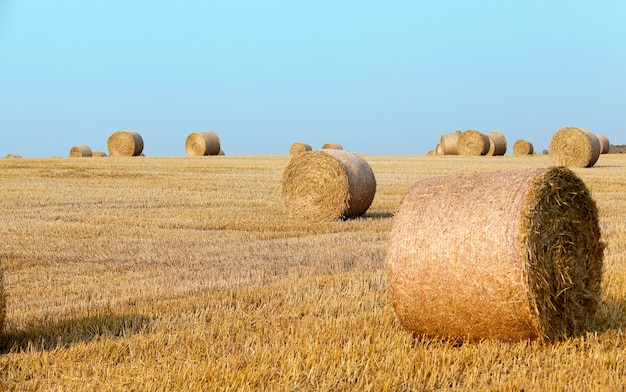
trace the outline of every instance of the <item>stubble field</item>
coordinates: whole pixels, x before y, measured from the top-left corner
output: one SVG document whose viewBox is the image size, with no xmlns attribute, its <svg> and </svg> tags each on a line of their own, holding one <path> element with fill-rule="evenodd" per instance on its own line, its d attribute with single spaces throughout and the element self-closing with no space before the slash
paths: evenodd
<svg viewBox="0 0 626 392">
<path fill-rule="evenodd" d="M 626 155 L 602 155 L 592 169 L 573 169 L 587 185 L 597 203 L 606 248 L 602 300 L 593 330 L 582 336 L 552 343 L 487 341 L 463 345 L 413 337 L 399 325 L 390 302 L 385 263 L 394 211 L 411 185 L 426 177 L 552 165 L 548 157 L 364 156 L 377 177 L 377 194 L 366 216 L 351 221 L 313 222 L 288 218 L 280 197 L 281 176 L 289 156 L 0 159 L 0 256 L 7 299 L 7 325 L 0 339 L 0 385 L 7 390 L 148 390 L 152 391 L 253 390 L 623 390 L 626 384 Z"/>
</svg>

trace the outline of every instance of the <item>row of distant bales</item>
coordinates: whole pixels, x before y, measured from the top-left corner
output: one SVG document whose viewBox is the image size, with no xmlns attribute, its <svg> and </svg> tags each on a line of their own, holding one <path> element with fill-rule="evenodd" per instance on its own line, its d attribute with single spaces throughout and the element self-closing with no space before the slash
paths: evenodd
<svg viewBox="0 0 626 392">
<path fill-rule="evenodd" d="M 551 139 L 548 153 L 555 164 L 564 166 L 589 167 L 594 165 L 600 154 L 605 154 L 609 152 L 610 145 L 608 137 L 575 127 L 566 127 L 557 131 Z M 428 155 L 494 156 L 503 156 L 507 151 L 507 141 L 504 135 L 497 131 L 485 133 L 474 130 L 459 131 L 440 135 L 440 142 Z M 143 156 L 143 139 L 138 132 L 130 130 L 123 130 L 113 133 L 108 139 L 107 144 L 108 156 Z M 185 149 L 188 156 L 217 156 L 224 155 L 218 135 L 212 131 L 190 133 L 185 142 Z M 92 151 L 88 145 L 78 145 L 70 148 L 69 157 L 107 157 L 106 153 L 99 151 Z M 518 156 L 531 155 L 535 153 L 532 143 L 526 140 L 520 139 L 513 144 L 513 153 Z M 301 142 L 291 144 L 290 155 L 313 150 L 309 144 Z M 344 149 L 339 143 L 326 143 L 321 149 Z M 19 158 L 19 155 L 9 154 L 6 158 Z"/>
</svg>

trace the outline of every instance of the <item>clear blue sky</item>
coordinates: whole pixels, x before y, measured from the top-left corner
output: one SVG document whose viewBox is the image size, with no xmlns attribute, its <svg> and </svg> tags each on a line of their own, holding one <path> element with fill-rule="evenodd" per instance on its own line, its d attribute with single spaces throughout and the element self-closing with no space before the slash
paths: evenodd
<svg viewBox="0 0 626 392">
<path fill-rule="evenodd" d="M 562 126 L 572 125 L 606 135 L 613 144 L 626 144 L 626 4 L 623 0 L 435 1 L 278 1 L 0 0 L 0 158 L 11 152 L 27 157 L 67 156 L 72 145 L 87 144 L 94 150 L 106 151 L 106 139 L 118 129 L 138 130 L 144 140 L 146 155 L 185 155 L 184 142 L 190 132 L 213 130 L 220 136 L 226 155 L 287 153 L 292 142 L 304 141 L 319 149 L 326 142 L 340 142 L 346 149 L 369 154 L 424 154 L 439 142 L 439 135 L 459 129 L 498 130 L 508 138 L 510 154 L 515 139 L 528 139 L 540 151 L 547 148 L 551 135 Z"/>
</svg>

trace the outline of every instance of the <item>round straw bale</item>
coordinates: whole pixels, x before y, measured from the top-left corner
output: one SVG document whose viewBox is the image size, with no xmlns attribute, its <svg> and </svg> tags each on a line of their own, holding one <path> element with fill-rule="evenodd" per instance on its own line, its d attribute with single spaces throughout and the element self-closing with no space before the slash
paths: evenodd
<svg viewBox="0 0 626 392">
<path fill-rule="evenodd" d="M 474 130 L 466 130 L 460 135 L 458 142 L 458 155 L 469 156 L 479 156 L 484 155 L 488 152 L 489 148 L 489 138 L 484 134 L 478 131 Z"/>
<path fill-rule="evenodd" d="M 445 152 L 442 145 L 441 144 L 437 144 L 435 151 L 436 155 L 445 155 Z"/>
<path fill-rule="evenodd" d="M 373 201 L 376 189 L 376 179 L 370 166 L 362 157 L 349 151 L 329 149 L 325 150 L 309 151 L 292 156 L 283 173 L 282 182 L 282 196 L 284 204 L 289 213 L 293 216 L 319 220 L 330 220 L 357 217 L 365 213 Z"/>
<path fill-rule="evenodd" d="M 484 155 L 489 156 L 494 156 L 495 154 L 495 143 L 491 137 L 487 134 L 487 136 L 489 140 L 489 148 L 486 154 Z"/>
<path fill-rule="evenodd" d="M 533 155 L 534 151 L 533 145 L 529 141 L 521 139 L 515 142 L 513 148 L 514 155 Z"/>
<path fill-rule="evenodd" d="M 141 156 L 144 146 L 143 140 L 141 136 L 138 132 L 129 130 L 122 130 L 114 133 L 108 138 L 107 145 L 108 152 L 111 157 L 124 156 Z"/>
<path fill-rule="evenodd" d="M 597 161 L 600 155 L 601 147 L 596 135 L 589 131 L 574 127 L 564 127 L 557 131 L 551 138 L 548 149 L 551 160 L 556 165 L 572 167 L 592 167 Z"/>
<path fill-rule="evenodd" d="M 610 144 L 609 140 L 605 135 L 597 134 L 597 138 L 600 144 L 601 148 L 600 154 L 606 154 L 608 153 L 610 148 Z"/>
<path fill-rule="evenodd" d="M 93 151 L 92 154 L 93 157 L 107 157 L 107 154 L 105 152 L 99 151 Z"/>
<path fill-rule="evenodd" d="M 217 155 L 220 156 L 225 156 L 225 152 L 221 149 L 220 149 Z"/>
<path fill-rule="evenodd" d="M 198 156 L 219 155 L 220 147 L 220 140 L 217 134 L 212 131 L 204 131 L 202 132 L 196 132 L 189 134 L 186 140 L 185 145 L 186 152 L 188 156 Z"/>
<path fill-rule="evenodd" d="M 12 154 L 10 153 L 6 155 L 5 158 L 12 159 L 21 158 L 23 157 L 19 154 Z"/>
<path fill-rule="evenodd" d="M 507 148 L 507 142 L 505 136 L 501 133 L 497 131 L 491 131 L 487 135 L 492 141 L 494 145 L 493 148 L 494 148 L 493 155 L 498 156 L 505 155 Z"/>
<path fill-rule="evenodd" d="M 89 146 L 85 145 L 76 145 L 78 146 L 74 146 L 70 149 L 69 156 L 70 157 L 92 157 L 92 151 Z"/>
<path fill-rule="evenodd" d="M 584 183 L 571 171 L 563 166 L 550 168 L 513 170 L 448 177 L 430 178 L 416 183 L 405 196 L 395 215 L 387 259 L 393 305 L 400 322 L 404 327 L 418 335 L 460 341 L 467 340 L 498 339 L 510 341 L 533 339 L 554 339 L 583 333 L 594 316 L 600 299 L 604 244 L 602 244 L 596 205 Z"/>
<path fill-rule="evenodd" d="M 313 149 L 312 148 L 309 144 L 301 142 L 296 142 L 291 145 L 289 152 L 290 155 L 294 155 L 305 151 L 310 151 Z"/>
<path fill-rule="evenodd" d="M 343 148 L 341 144 L 337 143 L 327 143 L 322 146 L 322 149 L 328 149 L 343 150 Z"/>
<path fill-rule="evenodd" d="M 436 150 L 429 150 L 427 153 L 428 156 L 434 155 L 438 155 Z"/>
<path fill-rule="evenodd" d="M 460 130 L 456 130 L 455 132 L 446 134 L 442 134 L 440 137 L 440 143 L 439 143 L 442 147 L 443 151 L 443 155 L 458 155 L 458 142 L 460 137 L 462 133 Z"/>
</svg>

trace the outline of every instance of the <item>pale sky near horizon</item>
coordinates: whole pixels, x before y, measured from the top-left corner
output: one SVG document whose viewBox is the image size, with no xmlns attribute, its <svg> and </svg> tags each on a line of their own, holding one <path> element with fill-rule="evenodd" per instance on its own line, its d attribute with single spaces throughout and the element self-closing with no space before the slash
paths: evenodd
<svg viewBox="0 0 626 392">
<path fill-rule="evenodd" d="M 340 142 L 345 149 L 368 154 L 424 154 L 435 147 L 441 134 L 459 130 L 499 131 L 507 137 L 510 155 L 514 141 L 522 138 L 532 142 L 537 152 L 547 148 L 551 135 L 563 126 L 575 126 L 606 135 L 613 144 L 626 144 L 626 1 L 541 0 L 431 1 L 232 1 L 56 0 L 0 0 L 0 158 L 10 153 L 30 157 L 67 156 L 72 146 L 82 144 L 106 153 L 106 141 L 113 132 L 123 129 L 137 130 L 144 138 L 144 153 L 150 156 L 185 155 L 184 142 L 190 132 L 215 130 L 227 155 L 286 154 L 294 141 L 304 141 L 319 149 L 326 142 Z"/>
</svg>

